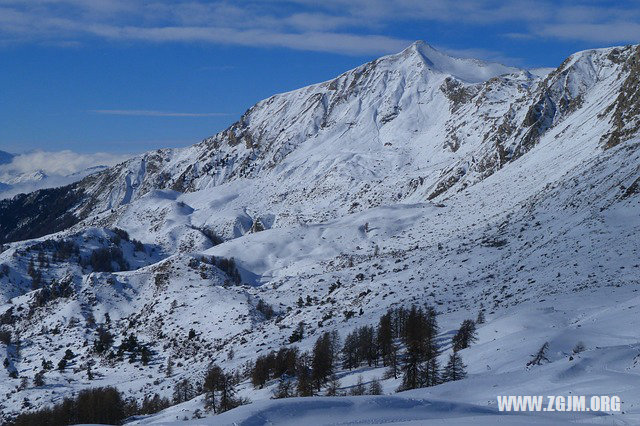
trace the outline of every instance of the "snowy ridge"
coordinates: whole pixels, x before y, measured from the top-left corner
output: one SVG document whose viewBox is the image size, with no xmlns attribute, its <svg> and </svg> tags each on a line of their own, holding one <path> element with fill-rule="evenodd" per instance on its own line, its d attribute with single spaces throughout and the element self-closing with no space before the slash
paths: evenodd
<svg viewBox="0 0 640 426">
<path fill-rule="evenodd" d="M 235 370 L 259 355 L 289 344 L 289 335 L 302 320 L 306 325 L 305 339 L 295 344 L 307 351 L 321 332 L 336 330 L 343 336 L 357 326 L 374 324 L 389 307 L 429 304 L 438 310 L 445 358 L 449 349 L 448 340 L 463 319 L 475 316 L 482 302 L 489 321 L 479 329 L 479 342 L 460 353 L 471 374 L 465 380 L 393 396 L 268 402 L 275 383 L 257 391 L 245 380 L 239 392 L 257 403 L 219 416 L 230 424 L 262 416 L 280 423 L 296 406 L 303 412 L 291 421 L 315 422 L 324 410 L 337 410 L 354 424 L 374 412 L 394 423 L 432 419 L 446 420 L 459 413 L 461 422 L 563 422 L 567 418 L 495 415 L 496 386 L 503 394 L 622 393 L 625 414 L 617 414 L 614 421 L 630 425 L 640 417 L 637 296 L 640 241 L 640 139 L 630 118 L 636 105 L 633 85 L 639 57 L 637 45 L 575 53 L 553 72 L 520 70 L 478 61 L 449 57 L 420 42 L 398 54 L 380 58 L 328 81 L 271 97 L 253 106 L 233 126 L 189 148 L 152 151 L 86 178 L 66 189 L 68 207 L 55 234 L 8 243 L 9 237 L 41 223 L 49 193 L 41 192 L 0 203 L 0 216 L 15 223 L 8 231 L 1 223 L 0 278 L 0 327 L 21 338 L 20 357 L 14 344 L 0 344 L 11 366 L 0 371 L 3 415 L 44 406 L 80 389 L 111 384 L 138 400 L 155 393 L 170 397 L 174 384 L 183 377 L 199 383 L 210 361 Z M 150 365 L 114 361 L 91 350 L 98 326 L 108 313 L 116 347 L 132 332 L 152 350 Z M 77 356 L 67 369 L 46 372 L 46 386 L 15 390 L 21 379 L 37 373 L 43 356 L 57 362 L 69 347 Z M 201 396 L 138 422 L 174 422 L 205 407 Z M 342 386 L 351 387 L 361 373 L 367 380 L 384 375 L 382 367 L 339 372 Z M 526 369 L 527 359 L 546 341 L 550 341 L 549 364 Z M 396 407 L 417 402 L 415 418 L 398 418 Z M 599 423 L 612 419 L 591 413 L 571 420 Z M 260 300 L 272 306 L 277 316 L 270 319 L 257 309 Z M 587 350 L 570 361 L 571 348 L 581 339 Z M 385 394 L 392 394 L 400 383 L 391 379 L 382 381 Z M 110 267 L 91 254 L 111 252 Z M 234 258 L 239 278 L 221 260 Z M 42 297 L 51 285 L 62 297 Z M 170 376 L 164 370 L 170 357 L 176 366 Z M 85 377 L 88 365 L 94 373 L 93 381 Z M 33 289 L 36 275 L 42 288 Z"/>
<path fill-rule="evenodd" d="M 578 53 L 543 80 L 531 73 L 476 61 L 450 58 L 419 42 L 399 54 L 385 57 L 347 72 L 334 80 L 272 97 L 255 105 L 227 130 L 191 148 L 153 152 L 131 160 L 80 185 L 90 199 L 91 211 L 83 207 L 78 213 L 80 218 L 125 204 L 157 188 L 191 192 L 229 184 L 240 179 L 251 179 L 251 186 L 261 186 L 259 192 L 268 194 L 264 214 L 276 203 L 298 211 L 301 199 L 305 198 L 310 208 L 299 212 L 300 220 L 322 220 L 370 206 L 389 204 L 408 198 L 417 190 L 417 199 L 441 197 L 443 193 L 459 190 L 484 178 L 525 153 L 550 129 L 574 114 L 583 115 L 564 128 L 592 140 L 610 130 L 611 125 L 604 115 L 624 76 L 624 62 L 607 59 L 616 48 Z M 491 78 L 485 82 L 470 84 L 458 77 L 466 73 Z M 626 47 L 617 57 L 629 56 L 634 50 Z M 586 124 L 596 129 L 578 129 Z M 506 70 L 513 73 L 497 77 Z M 308 188 L 296 184 L 303 180 Z"/>
</svg>

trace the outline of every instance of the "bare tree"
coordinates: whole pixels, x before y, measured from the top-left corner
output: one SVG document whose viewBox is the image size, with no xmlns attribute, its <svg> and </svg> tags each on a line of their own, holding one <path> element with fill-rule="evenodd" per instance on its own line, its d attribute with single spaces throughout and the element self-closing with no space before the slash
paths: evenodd
<svg viewBox="0 0 640 426">
<path fill-rule="evenodd" d="M 527 366 L 538 365 L 542 365 L 540 364 L 544 361 L 549 362 L 551 361 L 546 357 L 546 351 L 547 351 L 549 347 L 549 343 L 545 342 L 535 355 L 533 355 L 531 360 L 527 363 Z"/>
</svg>

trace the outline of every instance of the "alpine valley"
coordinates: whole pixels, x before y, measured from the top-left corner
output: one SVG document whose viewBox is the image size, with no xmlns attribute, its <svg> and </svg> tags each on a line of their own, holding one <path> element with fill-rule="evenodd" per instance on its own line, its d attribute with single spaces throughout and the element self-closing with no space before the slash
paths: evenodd
<svg viewBox="0 0 640 426">
<path fill-rule="evenodd" d="M 382 57 L 325 82 L 270 97 L 249 108 L 231 127 L 188 148 L 153 150 L 59 188 L 45 189 L 0 201 L 0 387 L 0 410 L 3 421 L 62 402 L 88 388 L 112 386 L 136 404 L 167 398 L 177 403 L 158 412 L 128 417 L 128 423 L 261 424 L 423 424 L 428 420 L 467 424 L 640 424 L 640 45 L 578 51 L 555 69 L 520 69 L 476 60 L 451 57 L 420 41 L 396 54 Z M 464 319 L 476 320 L 476 342 L 456 351 L 466 366 L 466 378 L 400 392 L 403 371 L 391 376 L 383 359 L 348 366 L 341 357 L 332 368 L 338 395 L 379 382 L 383 396 L 327 396 L 324 386 L 311 397 L 271 399 L 287 378 L 271 374 L 257 387 L 250 373 L 257 358 L 285 347 L 312 352 L 323 332 L 344 343 L 354 330 L 378 326 L 380 316 L 413 306 L 434 308 L 439 327 L 436 339 L 439 365 L 444 367 L 452 354 L 452 339 Z M 498 412 L 497 395 L 587 395 L 619 395 L 621 412 Z M 212 363 L 233 374 L 236 397 L 247 404 L 221 414 L 214 413 L 201 386 Z M 400 361 L 407 358 L 404 340 L 396 335 Z M 528 362 L 547 343 L 544 362 Z"/>
</svg>

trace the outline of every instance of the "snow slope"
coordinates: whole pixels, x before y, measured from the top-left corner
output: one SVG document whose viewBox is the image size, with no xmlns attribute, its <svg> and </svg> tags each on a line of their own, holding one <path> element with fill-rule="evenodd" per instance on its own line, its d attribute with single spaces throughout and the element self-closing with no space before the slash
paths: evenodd
<svg viewBox="0 0 640 426">
<path fill-rule="evenodd" d="M 637 310 L 640 297 L 636 288 L 619 288 L 615 287 L 580 293 L 571 297 L 525 303 L 489 317 L 489 321 L 479 327 L 479 342 L 460 352 L 469 369 L 469 375 L 465 380 L 447 383 L 434 387 L 393 394 L 400 380 L 381 380 L 386 396 L 296 398 L 291 400 L 268 400 L 269 391 L 275 387 L 274 382 L 260 398 L 259 393 L 248 388 L 245 393 L 260 401 L 220 415 L 192 421 L 186 424 L 358 424 L 410 424 L 428 420 L 456 424 L 636 424 L 640 419 L 639 383 L 640 361 L 637 335 L 638 317 L 629 311 Z M 584 395 L 588 397 L 601 394 L 621 396 L 623 413 L 502 413 L 497 410 L 496 395 Z M 134 424 L 174 424 L 192 418 L 196 410 L 205 411 L 200 398 L 170 408 L 159 414 L 140 419 Z M 339 374 L 345 392 L 356 382 L 357 375 L 365 378 L 365 383 L 382 376 L 384 368 L 363 368 Z M 550 341 L 549 364 L 526 368 L 526 362 L 542 343 Z M 443 316 L 445 336 L 458 319 L 464 318 L 464 313 Z M 571 350 L 577 342 L 583 342 L 587 350 L 576 355 Z M 442 359 L 449 355 L 447 347 Z"/>
</svg>

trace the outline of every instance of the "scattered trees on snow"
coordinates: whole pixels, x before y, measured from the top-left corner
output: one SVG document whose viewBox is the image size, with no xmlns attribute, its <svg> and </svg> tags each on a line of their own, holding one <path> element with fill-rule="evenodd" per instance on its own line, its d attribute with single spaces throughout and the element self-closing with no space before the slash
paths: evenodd
<svg viewBox="0 0 640 426">
<path fill-rule="evenodd" d="M 127 405 L 121 394 L 114 387 L 105 387 L 83 390 L 74 398 L 66 398 L 60 403 L 50 408 L 47 408 L 30 413 L 25 413 L 20 415 L 10 423 L 14 426 L 54 426 L 91 423 L 96 424 L 121 424 L 127 415 L 136 414 L 127 412 Z"/>
</svg>

